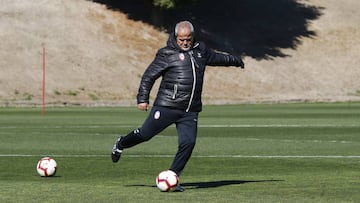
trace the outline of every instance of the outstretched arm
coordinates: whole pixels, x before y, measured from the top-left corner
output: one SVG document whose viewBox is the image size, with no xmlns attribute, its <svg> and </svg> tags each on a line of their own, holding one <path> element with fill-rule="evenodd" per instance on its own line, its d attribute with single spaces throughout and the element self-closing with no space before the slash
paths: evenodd
<svg viewBox="0 0 360 203">
<path fill-rule="evenodd" d="M 244 63 L 240 57 L 223 52 L 217 52 L 212 50 L 208 48 L 206 48 L 205 47 L 208 58 L 207 56 L 207 65 L 214 66 L 232 66 L 241 67 L 242 69 L 245 68 L 245 64 Z"/>
</svg>

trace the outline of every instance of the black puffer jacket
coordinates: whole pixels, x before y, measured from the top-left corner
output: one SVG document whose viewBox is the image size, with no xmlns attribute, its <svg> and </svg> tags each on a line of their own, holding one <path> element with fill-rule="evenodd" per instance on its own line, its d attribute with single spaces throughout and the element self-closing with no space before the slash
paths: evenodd
<svg viewBox="0 0 360 203">
<path fill-rule="evenodd" d="M 191 50 L 187 51 L 181 50 L 177 44 L 176 39 L 174 34 L 170 34 L 166 47 L 160 49 L 157 53 L 155 58 L 143 74 L 137 97 L 137 103 L 149 103 L 149 95 L 154 83 L 157 78 L 162 77 L 162 79 L 154 105 L 159 106 L 177 109 L 185 111 L 193 111 L 197 112 L 201 111 L 202 107 L 201 97 L 205 67 L 206 65 L 219 66 L 239 66 L 243 67 L 244 65 L 240 58 L 232 55 L 215 52 L 206 47 L 204 43 L 195 42 Z"/>
</svg>

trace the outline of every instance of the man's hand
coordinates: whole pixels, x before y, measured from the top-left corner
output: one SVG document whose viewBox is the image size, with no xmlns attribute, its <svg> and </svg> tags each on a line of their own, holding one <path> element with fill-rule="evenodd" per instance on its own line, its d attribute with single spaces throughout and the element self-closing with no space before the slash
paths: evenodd
<svg viewBox="0 0 360 203">
<path fill-rule="evenodd" d="M 147 111 L 149 107 L 149 104 L 147 103 L 139 103 L 138 105 L 138 109 L 143 111 Z"/>
<path fill-rule="evenodd" d="M 238 67 L 242 67 L 240 68 L 243 69 L 245 68 L 245 65 L 241 58 L 241 57 L 233 55 L 232 54 L 232 59 L 231 59 L 234 66 Z"/>
<path fill-rule="evenodd" d="M 242 69 L 246 68 L 245 67 L 245 65 L 241 58 L 239 58 L 239 62 L 238 60 L 239 65 L 241 68 Z"/>
</svg>

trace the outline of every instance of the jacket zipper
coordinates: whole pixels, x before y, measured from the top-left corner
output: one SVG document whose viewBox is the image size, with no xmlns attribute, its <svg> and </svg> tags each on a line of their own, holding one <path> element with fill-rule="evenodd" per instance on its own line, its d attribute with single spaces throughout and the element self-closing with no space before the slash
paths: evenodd
<svg viewBox="0 0 360 203">
<path fill-rule="evenodd" d="M 189 53 L 188 51 L 190 58 L 192 67 L 193 77 L 193 85 L 191 95 L 188 106 L 186 110 L 187 113 L 190 109 L 192 103 L 195 90 L 196 84 L 196 78 L 195 63 L 194 59 L 192 55 L 192 51 L 190 51 Z"/>
<path fill-rule="evenodd" d="M 178 86 L 176 83 L 174 86 L 172 98 L 174 100 L 176 97 Z"/>
</svg>

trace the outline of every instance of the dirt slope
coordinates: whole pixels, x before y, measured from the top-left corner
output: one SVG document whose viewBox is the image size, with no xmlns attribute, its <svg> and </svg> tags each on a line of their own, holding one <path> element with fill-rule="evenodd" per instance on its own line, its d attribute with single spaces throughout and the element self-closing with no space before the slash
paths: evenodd
<svg viewBox="0 0 360 203">
<path fill-rule="evenodd" d="M 83 0 L 40 0 L 34 1 L 10 0 L 1 0 L 0 5 L 0 38 L 1 42 L 0 55 L 0 105 L 40 105 L 42 97 L 42 48 L 46 49 L 46 82 L 45 97 L 47 105 L 68 104 L 114 105 L 134 104 L 139 81 L 144 70 L 154 57 L 156 50 L 164 45 L 168 34 L 159 31 L 151 26 L 142 22 L 129 20 L 125 14 L 107 9 L 104 5 Z M 294 101 L 360 101 L 360 70 L 358 66 L 360 59 L 360 12 L 360 1 L 354 0 L 341 1 L 331 0 L 311 0 L 302 2 L 310 5 L 323 7 L 323 13 L 319 19 L 312 21 L 309 29 L 317 33 L 315 38 L 303 38 L 297 49 L 281 50 L 290 56 L 271 60 L 256 60 L 250 57 L 245 57 L 246 69 L 209 67 L 207 70 L 203 95 L 205 103 L 281 102 Z"/>
</svg>

